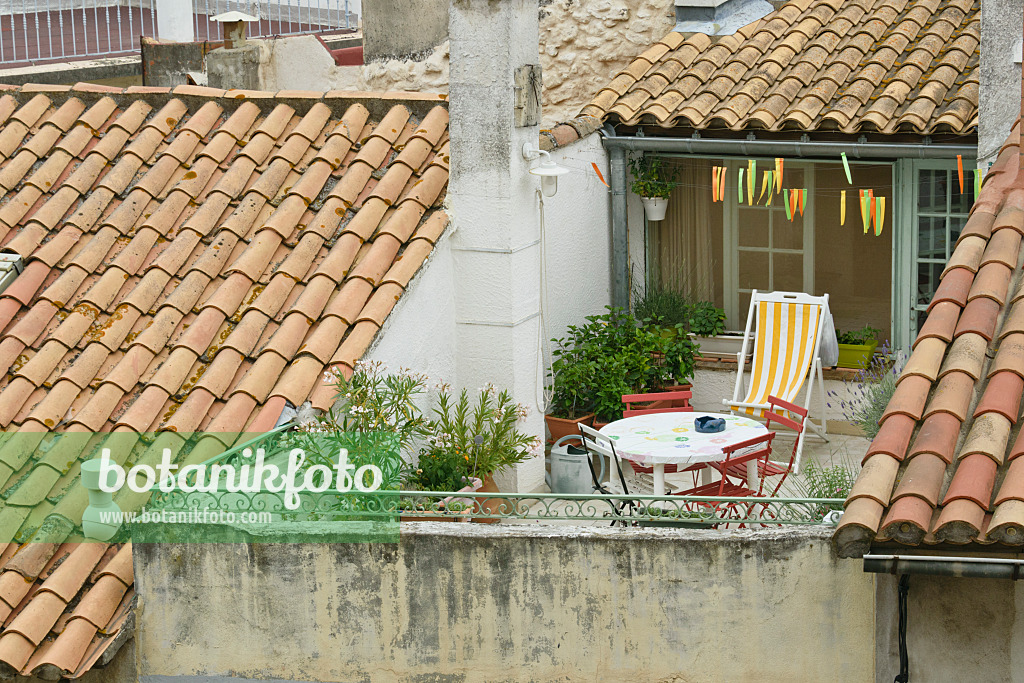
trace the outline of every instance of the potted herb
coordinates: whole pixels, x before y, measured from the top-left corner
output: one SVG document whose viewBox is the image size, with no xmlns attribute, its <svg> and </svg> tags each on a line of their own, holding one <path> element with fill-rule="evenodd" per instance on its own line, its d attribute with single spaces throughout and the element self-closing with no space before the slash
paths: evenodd
<svg viewBox="0 0 1024 683">
<path fill-rule="evenodd" d="M 664 219 L 666 213 L 668 201 L 678 175 L 678 168 L 664 166 L 662 158 L 652 155 L 642 154 L 631 158 L 629 162 L 633 180 L 631 188 L 634 193 L 640 196 L 644 206 L 647 219 L 651 221 L 659 221 Z"/>
<path fill-rule="evenodd" d="M 716 307 L 710 301 L 700 301 L 691 306 L 688 320 L 690 333 L 698 345 L 701 356 L 736 357 L 742 349 L 743 333 L 725 332 L 725 326 L 726 316 L 723 310 Z"/>
<path fill-rule="evenodd" d="M 837 331 L 838 350 L 839 348 L 837 367 L 859 369 L 863 369 L 869 366 L 872 357 L 878 344 L 878 336 L 881 331 L 868 325 L 858 330 L 843 332 Z"/>
<path fill-rule="evenodd" d="M 682 324 L 686 326 L 690 313 L 690 307 L 685 296 L 673 290 L 661 287 L 654 284 L 649 284 L 644 292 L 635 291 L 633 312 L 636 318 L 647 325 L 658 327 L 662 335 L 671 337 L 676 335 L 676 325 Z"/>
</svg>

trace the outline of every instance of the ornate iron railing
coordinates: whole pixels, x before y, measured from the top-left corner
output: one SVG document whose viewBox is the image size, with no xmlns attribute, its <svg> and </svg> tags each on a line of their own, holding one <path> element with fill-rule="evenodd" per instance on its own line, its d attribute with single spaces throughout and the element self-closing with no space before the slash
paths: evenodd
<svg viewBox="0 0 1024 683">
<path fill-rule="evenodd" d="M 208 492 L 174 490 L 154 493 L 150 509 L 177 511 L 198 510 L 221 510 L 232 513 L 269 512 L 275 521 L 326 521 L 347 519 L 421 521 L 492 521 L 600 522 L 647 526 L 685 526 L 706 527 L 724 525 L 760 526 L 795 525 L 834 525 L 837 517 L 830 512 L 841 508 L 843 500 L 800 498 L 605 495 L 589 494 L 381 491 L 367 493 L 302 493 L 298 509 L 287 509 L 282 494 L 266 491 L 254 493 L 220 491 Z"/>
</svg>

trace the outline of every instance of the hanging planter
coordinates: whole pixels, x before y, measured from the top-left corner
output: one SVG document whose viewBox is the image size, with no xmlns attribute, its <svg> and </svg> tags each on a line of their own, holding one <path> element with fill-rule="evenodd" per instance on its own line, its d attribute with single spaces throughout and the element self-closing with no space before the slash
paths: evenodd
<svg viewBox="0 0 1024 683">
<path fill-rule="evenodd" d="M 648 221 L 660 221 L 664 219 L 666 215 L 668 203 L 668 199 L 663 197 L 641 197 L 645 212 Z"/>
<path fill-rule="evenodd" d="M 633 178 L 631 190 L 641 197 L 645 212 L 648 221 L 660 221 L 665 218 L 669 198 L 674 187 L 678 171 L 677 167 L 663 167 L 661 158 L 651 155 L 644 154 L 630 159 L 630 167 Z"/>
</svg>

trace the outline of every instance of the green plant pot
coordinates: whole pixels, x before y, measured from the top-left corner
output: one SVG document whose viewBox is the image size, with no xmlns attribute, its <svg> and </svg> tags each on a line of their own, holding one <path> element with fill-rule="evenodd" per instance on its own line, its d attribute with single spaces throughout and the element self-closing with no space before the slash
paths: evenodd
<svg viewBox="0 0 1024 683">
<path fill-rule="evenodd" d="M 876 340 L 866 345 L 838 344 L 838 360 L 836 366 L 842 368 L 863 369 L 868 366 L 878 343 Z"/>
</svg>

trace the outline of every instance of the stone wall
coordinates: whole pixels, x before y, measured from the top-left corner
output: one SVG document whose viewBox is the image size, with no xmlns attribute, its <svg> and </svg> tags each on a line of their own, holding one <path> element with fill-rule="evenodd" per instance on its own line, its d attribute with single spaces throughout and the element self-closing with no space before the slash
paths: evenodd
<svg viewBox="0 0 1024 683">
<path fill-rule="evenodd" d="M 982 15 L 982 45 L 980 69 L 978 167 L 987 169 L 995 160 L 999 150 L 1006 140 L 1013 124 L 1020 114 L 1021 72 L 1022 0 L 985 0 Z"/>
<path fill-rule="evenodd" d="M 668 0 L 542 0 L 540 11 L 540 58 L 544 81 L 543 124 L 549 126 L 573 117 L 619 70 L 674 28 L 674 4 Z M 413 59 L 381 59 L 362 66 L 337 67 L 325 49 L 311 36 L 263 41 L 266 46 L 260 88 L 266 90 L 297 89 L 330 90 L 447 92 L 449 77 L 449 45 L 447 41 Z"/>
<path fill-rule="evenodd" d="M 829 682 L 864 683 L 874 680 L 874 578 L 853 561 L 839 561 L 830 549 L 829 529 L 743 530 L 734 531 L 404 522 L 400 544 L 318 544 L 311 535 L 309 544 L 135 544 L 134 557 L 140 603 L 136 633 L 139 680 L 143 683 L 228 680 L 349 681 L 691 681 Z"/>
</svg>

